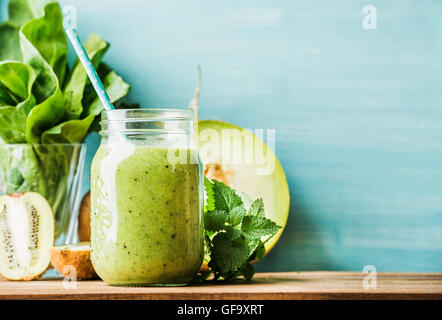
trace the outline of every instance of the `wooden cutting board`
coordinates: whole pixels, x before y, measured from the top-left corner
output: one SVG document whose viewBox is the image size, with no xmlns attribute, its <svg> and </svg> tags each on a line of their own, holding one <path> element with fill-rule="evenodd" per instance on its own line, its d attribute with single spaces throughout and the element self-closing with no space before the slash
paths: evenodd
<svg viewBox="0 0 442 320">
<path fill-rule="evenodd" d="M 285 272 L 283 273 L 261 273 L 256 275 L 253 281 L 248 282 L 241 280 L 227 284 L 205 284 L 191 285 L 184 287 L 167 288 L 151 287 L 140 288 L 130 287 L 112 287 L 101 281 L 65 282 L 60 279 L 39 280 L 27 282 L 0 281 L 0 299 L 145 299 L 149 300 L 184 299 L 200 299 L 239 300 L 246 299 L 250 300 L 275 299 L 287 300 L 296 299 L 442 299 L 442 273 L 381 273 L 377 274 L 376 289 L 364 289 L 363 280 L 366 275 L 358 272 Z"/>
</svg>

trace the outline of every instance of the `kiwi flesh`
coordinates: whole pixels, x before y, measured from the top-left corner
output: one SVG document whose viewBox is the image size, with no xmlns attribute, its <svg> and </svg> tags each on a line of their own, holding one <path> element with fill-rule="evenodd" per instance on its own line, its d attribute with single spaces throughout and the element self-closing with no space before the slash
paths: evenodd
<svg viewBox="0 0 442 320">
<path fill-rule="evenodd" d="M 0 274 L 5 278 L 9 280 L 31 280 L 37 278 L 45 272 L 50 264 L 50 249 L 53 245 L 54 241 L 55 227 L 54 216 L 51 208 L 46 199 L 41 195 L 35 192 L 27 192 L 18 194 L 0 196 Z"/>
</svg>

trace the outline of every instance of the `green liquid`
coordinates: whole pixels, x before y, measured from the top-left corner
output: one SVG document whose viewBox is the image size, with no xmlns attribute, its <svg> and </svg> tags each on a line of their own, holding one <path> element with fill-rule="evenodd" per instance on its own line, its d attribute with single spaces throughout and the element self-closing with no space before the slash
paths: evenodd
<svg viewBox="0 0 442 320">
<path fill-rule="evenodd" d="M 111 147 L 101 146 L 94 157 L 91 170 L 91 227 L 92 263 L 98 275 L 106 282 L 113 285 L 179 285 L 188 283 L 200 268 L 203 258 L 203 242 L 201 181 L 202 175 L 198 160 L 197 153 L 190 150 L 183 150 L 192 161 L 188 164 L 172 164 L 168 161 L 166 148 L 143 147 L 123 144 Z"/>
</svg>

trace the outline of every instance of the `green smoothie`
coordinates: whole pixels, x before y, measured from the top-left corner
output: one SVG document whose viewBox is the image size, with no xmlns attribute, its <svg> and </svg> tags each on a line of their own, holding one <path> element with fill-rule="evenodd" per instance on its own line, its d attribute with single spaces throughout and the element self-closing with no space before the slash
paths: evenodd
<svg viewBox="0 0 442 320">
<path fill-rule="evenodd" d="M 91 242 L 92 248 L 91 259 L 97 274 L 106 282 L 113 285 L 183 285 L 189 282 L 199 269 L 203 260 L 203 237 L 201 192 L 202 175 L 198 162 L 197 152 L 189 149 L 180 151 L 188 154 L 189 164 L 171 164 L 168 158 L 168 148 L 138 146 L 123 143 L 111 146 L 101 145 L 93 160 L 91 171 Z"/>
</svg>

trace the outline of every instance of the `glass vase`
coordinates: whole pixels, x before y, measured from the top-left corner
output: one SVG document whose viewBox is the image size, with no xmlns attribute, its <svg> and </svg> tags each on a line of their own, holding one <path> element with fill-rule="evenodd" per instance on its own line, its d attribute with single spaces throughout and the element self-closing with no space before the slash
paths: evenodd
<svg viewBox="0 0 442 320">
<path fill-rule="evenodd" d="M 15 194 L 30 191 L 39 193 L 47 200 L 53 211 L 56 223 L 55 234 L 55 245 L 69 244 L 77 241 L 77 220 L 80 202 L 80 185 L 84 164 L 86 148 L 86 144 L 0 144 L 0 195 L 7 194 Z"/>
</svg>

